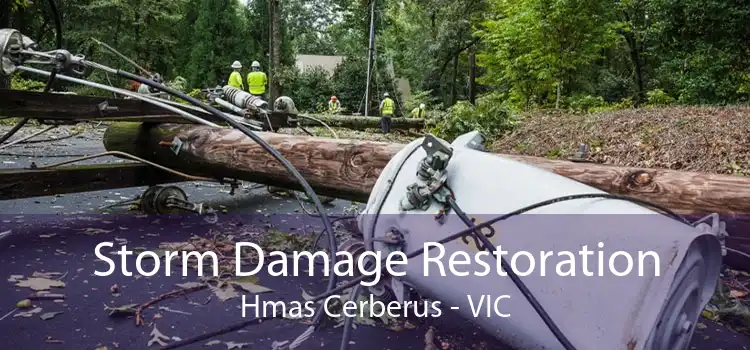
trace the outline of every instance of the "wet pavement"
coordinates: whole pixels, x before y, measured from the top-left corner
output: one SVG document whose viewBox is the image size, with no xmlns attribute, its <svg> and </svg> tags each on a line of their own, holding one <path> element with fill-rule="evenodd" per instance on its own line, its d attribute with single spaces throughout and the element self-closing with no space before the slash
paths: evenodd
<svg viewBox="0 0 750 350">
<path fill-rule="evenodd" d="M 240 215 L 221 215 L 215 225 L 195 215 L 174 217 L 146 217 L 133 214 L 96 214 L 102 207 L 135 197 L 146 188 L 133 188 L 6 201 L 0 201 L 0 233 L 10 231 L 0 241 L 0 276 L 16 282 L 0 282 L 0 349 L 98 349 L 146 349 L 154 327 L 172 342 L 202 334 L 243 320 L 241 297 L 236 297 L 222 302 L 208 289 L 161 301 L 143 312 L 145 326 L 136 326 L 133 316 L 111 317 L 105 308 L 146 302 L 176 288 L 176 284 L 197 281 L 192 269 L 188 277 L 181 277 L 180 267 L 173 267 L 171 276 L 166 276 L 163 268 L 153 277 L 127 276 L 118 271 L 107 277 L 95 276 L 94 271 L 106 271 L 107 265 L 95 256 L 95 247 L 102 241 L 113 242 L 116 250 L 119 245 L 154 249 L 164 242 L 182 242 L 193 236 L 210 237 L 212 230 L 237 234 L 261 232 L 270 229 L 311 235 L 321 229 L 317 219 L 303 215 L 297 200 L 269 194 L 264 188 L 238 192 L 231 197 L 226 186 L 201 183 L 180 183 L 192 201 L 209 201 L 215 206 Z M 451 344 L 446 349 L 503 349 L 499 343 L 447 309 L 440 318 L 415 320 L 416 328 L 394 331 L 378 326 L 359 325 L 353 333 L 350 349 L 425 349 L 424 339 L 428 326 L 434 326 L 438 349 L 443 348 L 442 343 Z M 189 349 L 270 349 L 274 341 L 294 340 L 308 326 L 302 322 L 287 320 L 273 320 L 185 347 Z M 40 165 L 75 158 L 51 157 L 63 151 L 73 155 L 103 152 L 98 136 L 99 131 L 49 144 L 33 144 L 1 149 L 2 167 L 27 167 L 32 161 Z M 264 300 L 299 301 L 303 289 L 312 295 L 324 291 L 326 282 L 319 277 L 273 277 L 261 272 L 258 284 L 274 290 L 260 295 Z M 703 319 L 692 341 L 692 349 L 750 349 L 750 339 L 727 330 L 712 322 Z M 16 310 L 16 303 L 34 292 L 29 288 L 15 286 L 20 276 L 29 277 L 36 273 L 57 272 L 64 288 L 51 288 L 51 292 L 65 297 L 57 300 L 33 300 L 34 307 Z M 328 326 L 315 334 L 298 349 L 338 349 L 343 329 Z M 339 215 L 354 204 L 346 201 L 334 201 L 327 211 Z M 126 264 L 128 271 L 135 271 L 133 258 Z M 152 260 L 142 264 L 146 270 L 155 265 Z M 88 162 L 113 162 L 117 159 L 108 158 Z M 119 258 L 104 252 L 111 259 Z"/>
</svg>

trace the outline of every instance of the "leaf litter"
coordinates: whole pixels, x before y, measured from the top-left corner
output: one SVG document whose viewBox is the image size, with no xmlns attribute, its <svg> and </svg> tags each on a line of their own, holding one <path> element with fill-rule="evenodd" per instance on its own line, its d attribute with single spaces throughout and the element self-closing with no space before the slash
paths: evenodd
<svg viewBox="0 0 750 350">
<path fill-rule="evenodd" d="M 171 338 L 167 336 L 160 332 L 156 327 L 156 325 L 154 325 L 152 330 L 150 334 L 151 338 L 147 343 L 147 347 L 150 347 L 155 344 L 159 344 L 161 346 L 165 346 L 169 343 L 167 342 Z"/>
<path fill-rule="evenodd" d="M 48 320 L 53 318 L 60 314 L 64 313 L 62 312 L 49 312 L 41 315 L 40 316 L 41 319 L 44 320 Z"/>
<path fill-rule="evenodd" d="M 39 277 L 32 277 L 24 280 L 21 280 L 16 283 L 17 287 L 31 288 L 32 290 L 39 291 L 48 290 L 52 288 L 60 288 L 65 287 L 66 284 L 64 282 L 47 278 Z"/>
</svg>

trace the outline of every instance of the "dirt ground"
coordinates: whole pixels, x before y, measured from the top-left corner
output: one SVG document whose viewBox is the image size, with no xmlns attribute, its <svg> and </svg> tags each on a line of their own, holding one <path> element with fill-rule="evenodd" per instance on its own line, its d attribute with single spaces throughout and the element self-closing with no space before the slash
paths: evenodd
<svg viewBox="0 0 750 350">
<path fill-rule="evenodd" d="M 546 112 L 536 112 L 525 116 L 516 130 L 494 142 L 490 148 L 495 152 L 564 159 L 574 156 L 582 143 L 589 147 L 589 159 L 600 163 L 624 166 L 646 167 L 726 174 L 747 175 L 750 170 L 750 107 L 676 107 L 672 108 L 648 108 L 586 114 L 577 114 Z"/>
</svg>

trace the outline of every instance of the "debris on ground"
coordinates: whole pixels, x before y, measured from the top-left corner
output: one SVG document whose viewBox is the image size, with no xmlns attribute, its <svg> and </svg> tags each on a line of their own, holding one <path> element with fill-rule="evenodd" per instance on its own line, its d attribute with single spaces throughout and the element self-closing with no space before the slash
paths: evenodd
<svg viewBox="0 0 750 350">
<path fill-rule="evenodd" d="M 750 291 L 750 276 L 745 272 L 730 269 L 726 269 L 711 301 L 702 312 L 703 317 L 723 325 L 726 327 L 739 333 L 750 335 L 750 299 L 748 295 Z"/>
<path fill-rule="evenodd" d="M 589 147 L 588 160 L 599 163 L 623 166 L 658 168 L 721 174 L 747 175 L 750 171 L 750 140 L 748 136 L 750 123 L 750 107 L 736 107 L 694 107 L 646 108 L 584 114 L 573 114 L 550 111 L 534 112 L 525 116 L 515 131 L 493 142 L 489 148 L 492 152 L 535 156 L 556 159 L 569 159 L 579 150 L 582 143 Z"/>
</svg>

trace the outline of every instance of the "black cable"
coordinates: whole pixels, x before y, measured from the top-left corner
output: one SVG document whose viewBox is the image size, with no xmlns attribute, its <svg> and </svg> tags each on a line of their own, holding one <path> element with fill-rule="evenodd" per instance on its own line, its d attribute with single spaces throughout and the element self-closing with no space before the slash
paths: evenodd
<svg viewBox="0 0 750 350">
<path fill-rule="evenodd" d="M 1 137 L 0 138 L 0 144 L 4 143 L 7 140 L 19 131 L 29 120 L 29 118 L 23 118 L 15 124 L 13 128 L 12 128 Z"/>
<path fill-rule="evenodd" d="M 669 216 L 690 226 L 693 226 L 685 218 L 678 214 L 657 204 L 636 198 L 627 196 L 604 193 L 595 193 L 591 194 L 583 194 L 571 195 L 554 198 L 536 203 L 516 210 L 507 214 L 497 216 L 487 221 L 460 231 L 435 242 L 438 245 L 432 245 L 426 249 L 416 250 L 406 255 L 407 259 L 412 259 L 421 255 L 433 249 L 437 246 L 474 233 L 489 227 L 493 224 L 538 208 L 566 201 L 579 199 L 594 198 L 623 200 L 655 208 L 663 211 Z M 362 275 L 351 280 L 323 293 L 306 300 L 314 303 L 341 292 L 358 284 L 372 276 Z M 216 336 L 240 329 L 254 323 L 254 320 L 248 320 L 226 328 L 193 338 L 187 339 L 180 342 L 180 347 L 207 339 L 205 335 Z M 380 260 L 381 272 L 386 269 L 387 257 Z M 167 349 L 174 349 L 178 347 L 172 346 Z"/>
<path fill-rule="evenodd" d="M 533 308 L 555 337 L 566 350 L 576 350 L 576 348 L 559 328 L 526 285 L 502 256 L 500 256 L 500 265 Z M 684 217 L 672 211 L 657 204 L 636 198 L 605 193 L 586 194 L 565 196 L 538 203 L 518 210 L 507 215 L 496 218 L 500 221 L 539 207 L 569 200 L 587 198 L 600 198 L 621 199 L 654 207 L 667 213 L 670 217 L 692 226 Z M 451 195 L 447 200 L 450 207 L 469 228 L 471 234 L 482 242 L 485 250 L 489 251 L 492 246 L 498 254 L 491 254 L 496 260 L 500 250 L 484 235 L 480 231 L 483 227 L 475 225 L 461 209 L 453 198 L 453 191 L 449 188 Z M 344 324 L 344 332 L 341 342 L 340 350 L 348 350 L 352 334 L 351 329 L 353 317 L 347 317 Z M 352 298 L 356 298 L 361 284 L 357 284 L 355 288 L 357 292 Z M 416 257 L 428 251 L 422 249 Z M 451 238 L 457 235 L 451 235 L 449 242 L 460 237 Z M 407 258 L 412 259 L 411 253 Z M 440 240 L 440 244 L 447 243 Z"/>
<path fill-rule="evenodd" d="M 54 0 L 48 0 L 53 17 L 55 21 L 56 33 L 56 49 L 62 49 L 62 29 L 61 18 Z M 21 129 L 31 118 L 23 118 L 10 130 L 0 138 L 0 144 L 6 141 Z M 53 68 L 43 91 L 46 93 L 50 91 L 58 70 Z"/>
<path fill-rule="evenodd" d="M 490 254 L 497 260 L 499 255 L 502 269 L 507 272 L 507 274 L 522 294 L 531 305 L 549 329 L 566 350 L 576 350 L 576 348 L 559 328 L 541 304 L 507 262 L 500 254 L 500 248 L 491 243 L 486 236 L 480 232 L 475 230 L 472 235 L 479 239 L 484 246 L 484 250 L 489 251 L 494 246 L 496 254 Z M 450 207 L 456 214 L 468 227 L 472 228 L 476 225 L 460 208 L 452 196 L 447 200 Z M 348 348 L 343 348 L 340 350 L 348 350 Z"/>
<path fill-rule="evenodd" d="M 1 137 L 0 138 L 0 145 L 6 141 L 11 137 L 17 133 L 31 118 L 23 118 L 12 128 Z M 46 93 L 50 91 L 52 87 L 55 78 L 57 74 L 57 69 L 52 67 L 49 78 L 44 88 L 44 92 Z"/>
<path fill-rule="evenodd" d="M 192 344 L 200 341 L 209 339 L 219 335 L 242 329 L 248 326 L 261 323 L 266 320 L 274 319 L 276 317 L 263 317 L 261 318 L 255 318 L 232 325 L 213 332 L 203 334 L 199 336 L 192 338 L 179 341 L 165 346 L 160 349 L 164 350 L 169 349 L 174 349 Z"/>
<path fill-rule="evenodd" d="M 319 198 L 310 185 L 293 165 L 280 153 L 261 138 L 254 132 L 236 121 L 226 116 L 221 112 L 213 107 L 209 106 L 186 94 L 161 84 L 157 83 L 152 80 L 121 70 L 117 70 L 117 74 L 125 78 L 136 81 L 182 99 L 209 112 L 219 119 L 224 121 L 233 127 L 239 130 L 256 142 L 284 166 L 291 175 L 296 178 L 315 207 L 319 214 L 329 238 L 329 244 L 332 248 L 337 246 L 333 228 L 331 223 Z M 321 305 L 317 311 L 312 324 L 317 328 L 320 324 L 324 315 L 324 305 Z M 337 276 L 332 273 L 329 277 L 328 285 L 327 289 L 331 290 L 337 285 Z M 333 271 L 337 260 L 335 253 L 330 260 L 330 271 Z"/>
<path fill-rule="evenodd" d="M 343 328 L 342 338 L 340 346 L 340 350 L 349 350 L 349 343 L 352 336 L 353 329 L 353 325 L 355 317 L 350 317 L 346 315 L 342 315 L 345 317 Z M 352 290 L 349 301 L 356 302 L 362 288 L 362 284 L 357 284 Z"/>
</svg>

